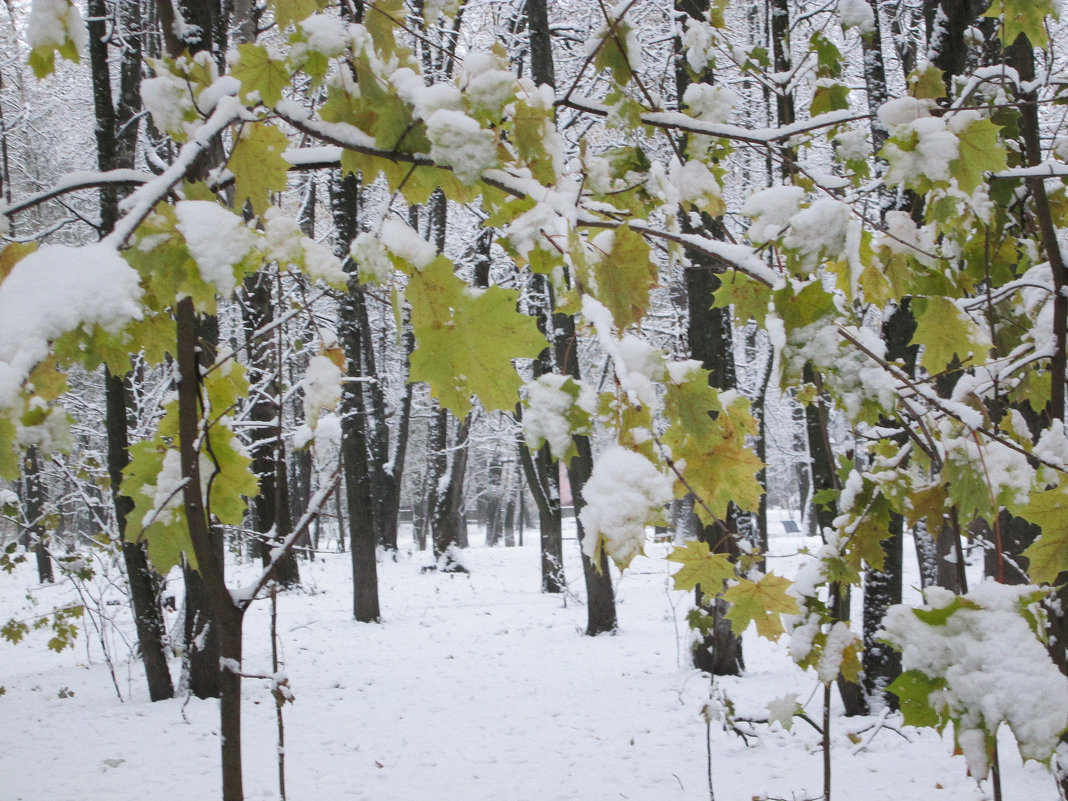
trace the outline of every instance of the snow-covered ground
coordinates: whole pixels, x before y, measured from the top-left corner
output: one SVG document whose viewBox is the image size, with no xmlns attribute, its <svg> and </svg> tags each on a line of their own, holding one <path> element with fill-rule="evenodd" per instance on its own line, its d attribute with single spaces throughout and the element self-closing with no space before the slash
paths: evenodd
<svg viewBox="0 0 1068 801">
<path fill-rule="evenodd" d="M 306 589 L 279 598 L 281 653 L 296 701 L 285 707 L 287 797 L 294 800 L 455 801 L 641 800 L 690 801 L 709 798 L 703 707 L 709 698 L 709 679 L 688 666 L 685 618 L 690 594 L 670 591 L 668 545 L 650 544 L 617 584 L 620 628 L 618 635 L 586 638 L 577 544 L 567 541 L 567 574 L 574 594 L 566 597 L 539 594 L 538 547 L 472 548 L 465 554 L 470 576 L 419 572 L 428 559 L 418 552 L 379 565 L 384 623 L 365 625 L 352 621 L 348 554 L 331 554 L 301 566 Z M 150 704 L 139 664 L 126 662 L 121 634 L 110 634 L 123 703 L 119 702 L 93 632 L 85 631 L 72 652 L 48 653 L 44 633 L 34 632 L 20 646 L 0 642 L 0 800 L 7 801 L 178 801 L 219 797 L 217 703 L 184 698 Z M 989 786 L 967 778 L 962 757 L 952 757 L 952 738 L 901 726 L 898 718 L 843 718 L 833 717 L 834 801 L 968 801 L 989 798 Z M 763 724 L 744 724 L 749 743 L 712 722 L 712 775 L 716 801 L 819 798 L 823 788 L 818 733 L 799 720 L 790 732 Z M 822 693 L 813 674 L 803 675 L 787 658 L 784 647 L 746 636 L 746 676 L 716 681 L 741 718 L 766 718 L 768 702 L 793 692 L 818 722 Z M 246 797 L 252 801 L 278 798 L 274 704 L 266 680 L 245 682 L 244 744 Z M 1056 799 L 1054 783 L 1041 766 L 1021 765 L 1010 737 L 1000 745 L 1005 799 Z M 268 603 L 260 602 L 249 614 L 245 628 L 245 671 L 270 674 Z M 13 576 L 0 576 L 0 615 L 5 620 L 22 608 L 35 573 L 26 564 Z M 794 555 L 806 540 L 775 527 L 772 552 Z M 776 558 L 773 569 L 789 574 L 801 556 Z M 35 589 L 43 607 L 63 590 Z"/>
</svg>

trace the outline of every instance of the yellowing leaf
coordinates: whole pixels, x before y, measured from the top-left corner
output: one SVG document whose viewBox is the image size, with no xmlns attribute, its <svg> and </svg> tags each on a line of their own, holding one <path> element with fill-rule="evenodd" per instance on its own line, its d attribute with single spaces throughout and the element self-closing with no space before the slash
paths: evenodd
<svg viewBox="0 0 1068 801">
<path fill-rule="evenodd" d="M 1021 33 L 1026 35 L 1032 46 L 1043 48 L 1049 43 L 1044 23 L 1046 15 L 1057 18 L 1057 8 L 1053 0 L 994 0 L 983 16 L 1003 19 L 1004 30 L 1001 38 L 1003 45 L 1012 45 Z"/>
<path fill-rule="evenodd" d="M 288 146 L 288 140 L 282 132 L 273 126 L 261 123 L 252 123 L 233 147 L 228 166 L 235 176 L 235 208 L 240 209 L 247 199 L 256 215 L 262 215 L 269 206 L 269 193 L 285 191 L 289 164 L 282 155 Z"/>
<path fill-rule="evenodd" d="M 800 611 L 796 600 L 785 592 L 791 585 L 790 580 L 769 573 L 756 582 L 746 579 L 731 587 L 723 594 L 723 599 L 731 604 L 726 614 L 736 634 L 742 634 L 751 621 L 755 623 L 759 635 L 771 640 L 777 640 L 784 630 L 779 614 L 795 614 Z"/>
<path fill-rule="evenodd" d="M 977 330 L 950 299 L 934 296 L 914 301 L 913 308 L 917 314 L 917 325 L 911 344 L 923 346 L 919 363 L 932 374 L 942 373 L 955 355 L 964 363 L 976 349 Z"/>
<path fill-rule="evenodd" d="M 724 581 L 736 577 L 735 569 L 727 554 L 723 553 L 712 554 L 707 543 L 699 540 L 689 540 L 685 545 L 676 547 L 665 559 L 683 565 L 673 575 L 675 590 L 690 590 L 700 585 L 703 591 L 709 594 L 718 594 Z"/>
<path fill-rule="evenodd" d="M 1059 486 L 1050 490 L 1032 493 L 1029 502 L 1024 505 L 1017 505 L 1012 508 L 1013 513 L 1040 527 L 1040 537 L 1023 553 L 1029 560 L 1028 575 L 1032 581 L 1053 584 L 1057 582 L 1059 574 L 1068 570 L 1068 484 L 1063 481 Z"/>
<path fill-rule="evenodd" d="M 496 287 L 472 292 L 453 272 L 452 262 L 440 256 L 422 271 L 412 273 L 407 295 L 412 308 L 411 320 L 418 345 L 411 358 L 411 380 L 426 382 L 443 407 L 462 417 L 470 410 L 470 397 L 475 394 L 488 411 L 509 410 L 515 408 L 522 379 L 511 364 L 514 359 L 533 359 L 547 346 L 533 319 L 516 311 L 517 292 Z"/>
<path fill-rule="evenodd" d="M 268 0 L 279 27 L 283 28 L 288 24 L 300 22 L 321 9 L 325 4 L 324 0 Z"/>
<path fill-rule="evenodd" d="M 284 60 L 272 58 L 265 47 L 254 44 L 238 44 L 239 59 L 232 67 L 232 75 L 241 81 L 243 95 L 255 90 L 264 104 L 271 108 L 282 99 L 282 89 L 289 84 L 291 76 Z"/>
<path fill-rule="evenodd" d="M 961 189 L 970 194 L 983 182 L 984 171 L 996 171 L 1005 169 L 1007 165 L 1005 148 L 998 139 L 999 127 L 986 118 L 974 120 L 965 128 L 958 132 L 959 144 L 959 157 L 949 163 L 950 175 L 955 178 Z"/>
<path fill-rule="evenodd" d="M 649 303 L 649 291 L 657 282 L 657 266 L 650 256 L 650 249 L 643 237 L 628 226 L 622 226 L 613 233 L 611 250 L 596 263 L 595 270 L 599 299 L 611 310 L 615 323 L 621 330 L 639 321 L 644 315 Z"/>
</svg>

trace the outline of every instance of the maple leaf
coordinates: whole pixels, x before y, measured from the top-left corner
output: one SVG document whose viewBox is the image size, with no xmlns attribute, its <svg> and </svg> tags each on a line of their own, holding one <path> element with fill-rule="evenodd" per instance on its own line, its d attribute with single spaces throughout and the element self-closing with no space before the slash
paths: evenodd
<svg viewBox="0 0 1068 801">
<path fill-rule="evenodd" d="M 939 727 L 943 722 L 941 716 L 931 707 L 930 696 L 933 691 L 944 689 L 947 685 L 944 678 L 931 678 L 921 671 L 916 669 L 905 671 L 887 687 L 888 692 L 892 693 L 898 697 L 905 724 L 917 727 Z"/>
<path fill-rule="evenodd" d="M 241 82 L 243 95 L 256 91 L 264 104 L 272 107 L 282 99 L 282 89 L 290 84 L 291 76 L 284 60 L 272 58 L 266 48 L 258 44 L 238 44 L 239 59 L 232 67 L 231 74 Z"/>
<path fill-rule="evenodd" d="M 784 632 L 780 614 L 795 614 L 800 611 L 796 600 L 785 592 L 791 585 L 790 580 L 768 573 L 756 582 L 749 579 L 742 579 L 723 594 L 723 599 L 731 604 L 726 614 L 735 633 L 740 635 L 748 626 L 750 622 L 754 622 L 759 635 L 774 641 Z"/>
<path fill-rule="evenodd" d="M 279 28 L 283 28 L 289 24 L 296 24 L 320 10 L 325 4 L 324 0 L 269 0 L 269 4 L 273 12 Z"/>
<path fill-rule="evenodd" d="M 957 133 L 959 142 L 959 157 L 949 163 L 949 172 L 963 191 L 970 194 L 983 182 L 985 170 L 993 172 L 1007 168 L 1006 151 L 998 138 L 999 127 L 988 119 L 982 118 L 973 121 Z"/>
<path fill-rule="evenodd" d="M 642 319 L 649 303 L 649 289 L 657 284 L 657 265 L 650 257 L 650 249 L 643 237 L 628 226 L 622 226 L 613 233 L 611 250 L 596 263 L 595 270 L 599 299 L 611 312 L 616 325 L 622 330 Z"/>
<path fill-rule="evenodd" d="M 953 301 L 945 297 L 930 296 L 914 301 L 913 308 L 917 316 L 917 326 L 910 344 L 923 346 L 920 363 L 931 374 L 941 373 L 956 355 L 962 363 L 973 354 L 982 338 L 976 328 L 960 311 Z"/>
<path fill-rule="evenodd" d="M 288 140 L 284 133 L 275 127 L 259 123 L 249 125 L 234 147 L 228 165 L 235 177 L 235 208 L 240 209 L 247 199 L 256 215 L 262 215 L 269 206 L 269 195 L 271 191 L 280 192 L 285 190 L 289 165 L 282 155 L 289 145 Z"/>
<path fill-rule="evenodd" d="M 1032 493 L 1027 504 L 1014 505 L 1011 511 L 1016 515 L 1025 519 L 1041 528 L 1041 533 L 1037 540 L 1023 552 L 1029 561 L 1028 574 L 1032 581 L 1052 584 L 1056 582 L 1060 573 L 1068 570 L 1068 483 L 1062 481 L 1060 486 L 1045 491 Z"/>
<path fill-rule="evenodd" d="M 684 545 L 676 547 L 665 559 L 683 565 L 673 575 L 675 590 L 692 590 L 699 584 L 705 592 L 716 594 L 722 586 L 722 581 L 736 577 L 736 572 L 727 554 L 721 553 L 712 554 L 707 543 L 699 540 L 690 540 Z"/>
<path fill-rule="evenodd" d="M 733 315 L 738 324 L 745 325 L 751 319 L 761 326 L 765 323 L 772 291 L 768 286 L 735 270 L 729 277 L 725 277 L 722 284 L 714 293 L 712 308 L 721 308 L 734 307 Z"/>
<path fill-rule="evenodd" d="M 1043 48 L 1049 43 L 1044 22 L 1046 16 L 1058 17 L 1057 8 L 1053 0 L 994 0 L 984 17 L 1003 18 L 1004 30 L 1002 41 L 1006 46 L 1014 43 L 1020 34 L 1026 35 L 1034 47 Z"/>
<path fill-rule="evenodd" d="M 439 256 L 422 271 L 413 272 L 407 293 L 412 306 L 411 320 L 418 345 L 411 358 L 411 380 L 426 382 L 443 407 L 462 418 L 471 408 L 471 395 L 476 395 L 488 412 L 514 409 L 523 381 L 512 365 L 513 358 L 535 358 L 547 346 L 533 319 L 516 311 L 517 292 L 494 287 L 481 291 L 472 291 L 453 273 L 452 262 Z"/>
</svg>

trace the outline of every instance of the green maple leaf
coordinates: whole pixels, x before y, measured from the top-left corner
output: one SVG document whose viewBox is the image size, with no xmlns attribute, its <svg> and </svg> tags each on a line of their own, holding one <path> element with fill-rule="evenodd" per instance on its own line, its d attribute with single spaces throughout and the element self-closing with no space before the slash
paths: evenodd
<svg viewBox="0 0 1068 801">
<path fill-rule="evenodd" d="M 955 354 L 963 363 L 973 353 L 980 338 L 974 325 L 949 298 L 932 296 L 915 300 L 913 307 L 917 317 L 917 325 L 911 344 L 923 346 L 919 362 L 931 374 L 941 373 L 953 359 Z"/>
<path fill-rule="evenodd" d="M 779 614 L 796 614 L 800 611 L 796 600 L 785 592 L 791 585 L 790 580 L 768 573 L 756 582 L 749 579 L 742 579 L 723 594 L 723 599 L 731 604 L 726 614 L 735 633 L 741 635 L 751 622 L 755 622 L 759 636 L 775 641 L 785 631 Z"/>
<path fill-rule="evenodd" d="M 946 688 L 946 681 L 941 678 L 931 678 L 919 670 L 909 670 L 904 672 L 888 686 L 887 690 L 898 697 L 905 724 L 917 727 L 940 727 L 943 723 L 941 716 L 932 707 L 930 701 L 931 692 Z"/>
<path fill-rule="evenodd" d="M 909 95 L 918 99 L 929 99 L 936 100 L 946 97 L 946 89 L 943 72 L 933 65 L 928 63 L 922 70 L 918 69 L 913 70 L 908 77 Z"/>
<path fill-rule="evenodd" d="M 714 293 L 712 308 L 721 308 L 734 307 L 733 317 L 741 325 L 745 325 L 751 318 L 760 326 L 764 326 L 771 297 L 771 290 L 767 285 L 735 270 L 729 277 L 725 277 L 722 284 Z"/>
<path fill-rule="evenodd" d="M 836 311 L 833 294 L 824 289 L 821 280 L 814 280 L 805 284 L 798 292 L 795 282 L 773 293 L 775 308 L 786 327 L 787 332 L 807 326 L 826 316 L 834 315 Z"/>
<path fill-rule="evenodd" d="M 164 575 L 172 568 L 180 564 L 183 552 L 191 565 L 195 567 L 195 560 L 180 492 L 176 496 L 178 500 L 177 506 L 154 515 L 156 487 L 169 448 L 160 438 L 136 443 L 130 447 L 130 462 L 123 471 L 122 494 L 134 500 L 134 506 L 128 517 L 126 537 L 129 542 L 146 542 L 148 558 L 158 572 Z"/>
<path fill-rule="evenodd" d="M 325 4 L 324 0 L 268 0 L 268 3 L 274 14 L 275 19 L 280 29 L 289 24 L 296 24 L 320 10 Z"/>
<path fill-rule="evenodd" d="M 599 298 L 611 311 L 616 325 L 622 330 L 640 320 L 644 315 L 649 303 L 649 291 L 657 282 L 658 270 L 655 262 L 651 259 L 649 247 L 642 236 L 627 226 L 622 226 L 613 233 L 611 250 L 596 263 L 595 270 Z"/>
<path fill-rule="evenodd" d="M 471 408 L 471 396 L 476 395 L 488 412 L 514 409 L 522 381 L 512 364 L 513 359 L 533 359 L 547 346 L 533 319 L 516 311 L 517 292 L 496 287 L 473 291 L 454 275 L 452 262 L 443 257 L 439 257 L 422 271 L 413 271 L 406 295 L 412 307 L 411 320 L 418 345 L 411 358 L 411 378 L 415 381 L 425 381 L 442 406 L 462 418 Z"/>
<path fill-rule="evenodd" d="M 603 40 L 599 43 L 593 62 L 596 69 L 601 70 L 609 70 L 617 84 L 622 86 L 628 83 L 633 75 L 625 48 L 628 35 L 631 30 L 630 24 L 622 19 L 616 19 L 610 24 L 606 24 L 606 29 Z"/>
<path fill-rule="evenodd" d="M 282 99 L 284 87 L 288 86 L 291 79 L 289 70 L 284 60 L 272 58 L 265 47 L 254 44 L 238 44 L 239 59 L 232 67 L 231 74 L 241 82 L 243 95 L 256 90 L 265 105 L 272 107 Z"/>
<path fill-rule="evenodd" d="M 1021 33 L 1026 35 L 1034 47 L 1045 48 L 1048 43 L 1048 38 L 1044 22 L 1046 15 L 1057 18 L 1057 7 L 1054 0 L 995 0 L 983 16 L 1003 19 L 1004 29 L 1002 40 L 1003 45 L 1012 45 Z"/>
<path fill-rule="evenodd" d="M 723 582 L 736 576 L 736 572 L 727 554 L 721 553 L 712 554 L 707 543 L 699 540 L 689 540 L 685 545 L 676 547 L 665 559 L 683 565 L 673 574 L 674 590 L 692 590 L 699 584 L 706 593 L 715 594 L 720 591 Z"/>
<path fill-rule="evenodd" d="M 1056 583 L 1060 574 L 1068 569 L 1068 482 L 1062 481 L 1059 486 L 1049 490 L 1032 493 L 1027 504 L 1012 505 L 1011 511 L 1016 515 L 1025 519 L 1041 528 L 1040 537 L 1023 553 L 1029 560 L 1028 574 L 1032 581 L 1051 584 Z"/>
<path fill-rule="evenodd" d="M 984 171 L 995 172 L 1007 168 L 1006 151 L 998 138 L 999 127 L 986 118 L 973 120 L 966 128 L 958 132 L 959 146 L 959 157 L 949 163 L 949 170 L 962 190 L 970 194 L 984 181 Z"/>
<path fill-rule="evenodd" d="M 269 195 L 271 191 L 280 192 L 286 189 L 289 164 L 282 155 L 288 146 L 288 140 L 284 133 L 272 126 L 260 123 L 253 123 L 248 127 L 233 148 L 228 165 L 235 177 L 235 208 L 240 209 L 247 199 L 256 215 L 262 215 L 269 206 Z"/>
<path fill-rule="evenodd" d="M 250 468 L 250 460 L 243 450 L 237 444 L 232 432 L 224 429 L 224 436 L 213 436 L 210 444 L 212 458 L 218 470 L 211 479 L 209 501 L 211 514 L 224 524 L 238 525 L 242 523 L 247 507 L 246 498 L 254 497 L 260 492 L 257 478 Z"/>
<path fill-rule="evenodd" d="M 0 478 L 11 481 L 18 478 L 21 449 L 17 445 L 16 428 L 13 420 L 4 414 L 0 414 Z"/>
<path fill-rule="evenodd" d="M 830 85 L 820 85 L 816 87 L 810 106 L 810 114 L 814 116 L 831 111 L 849 108 L 849 87 L 840 83 L 834 83 Z"/>
</svg>

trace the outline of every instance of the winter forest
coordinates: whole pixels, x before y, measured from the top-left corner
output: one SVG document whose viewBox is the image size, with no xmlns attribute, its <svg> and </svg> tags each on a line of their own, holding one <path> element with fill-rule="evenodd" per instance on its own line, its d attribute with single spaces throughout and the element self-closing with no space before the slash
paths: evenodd
<svg viewBox="0 0 1068 801">
<path fill-rule="evenodd" d="M 1068 800 L 1068 26 L 1057 0 L 4 0 L 0 23 L 0 799 L 240 799 L 879 801 Z"/>
</svg>

